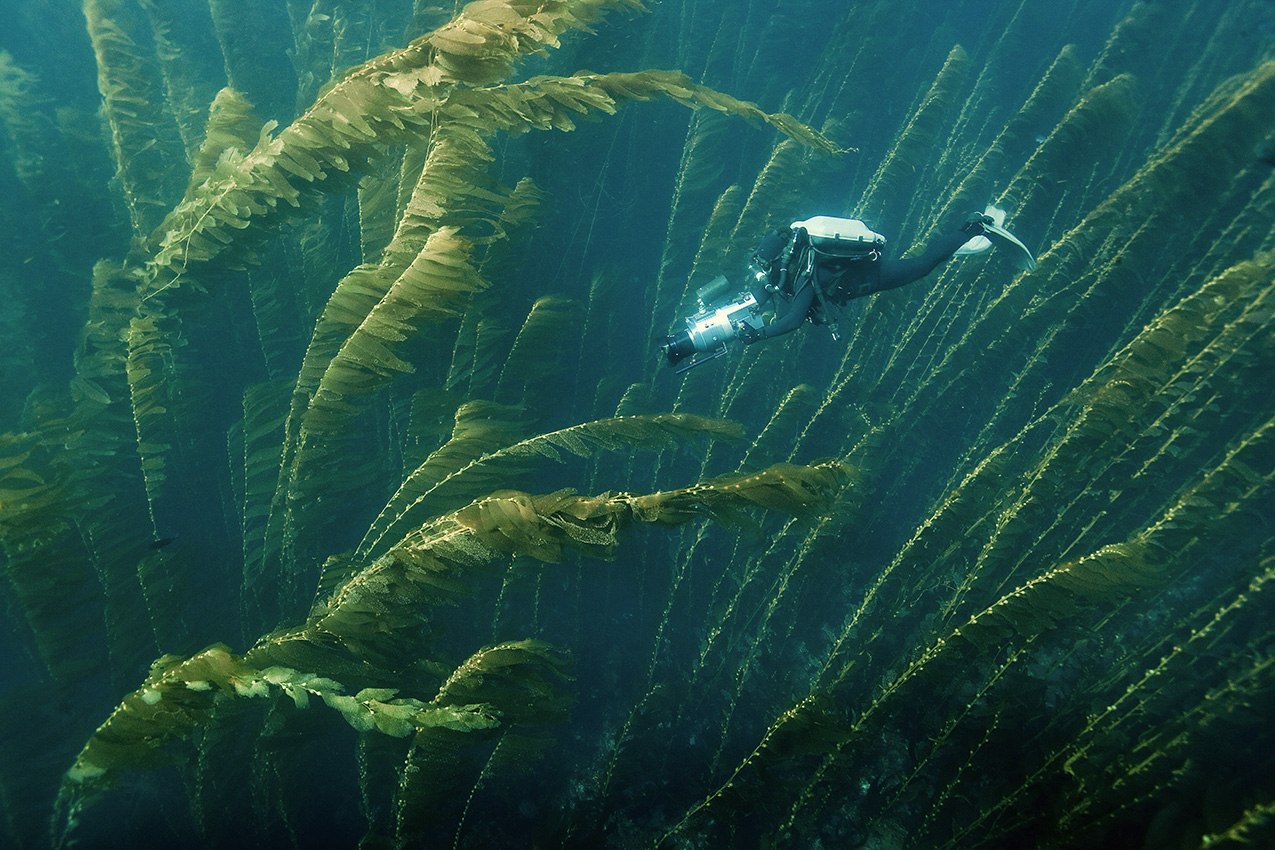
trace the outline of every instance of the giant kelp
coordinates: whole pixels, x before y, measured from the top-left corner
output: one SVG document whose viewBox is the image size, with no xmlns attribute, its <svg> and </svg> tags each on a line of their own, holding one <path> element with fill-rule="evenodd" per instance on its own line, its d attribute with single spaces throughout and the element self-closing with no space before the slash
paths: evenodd
<svg viewBox="0 0 1275 850">
<path fill-rule="evenodd" d="M 92 282 L 54 299 L 84 325 L 76 341 L 53 335 L 72 371 L 38 373 L 27 338 L 0 354 L 13 431 L 0 438 L 0 521 L 11 672 L 3 700 L 0 799 L 8 843 L 309 844 L 648 846 L 1087 846 L 1237 843 L 1268 838 L 1272 502 L 1271 315 L 1275 262 L 1275 177 L 1258 153 L 1275 130 L 1275 59 L 1258 34 L 1275 25 L 1265 4 L 1073 4 L 1046 14 L 1033 4 L 757 4 L 664 3 L 640 18 L 635 0 L 485 0 L 454 10 L 404 2 L 155 3 L 85 0 L 83 42 L 100 87 L 100 134 L 80 102 L 53 114 L 38 57 L 2 57 L 0 108 L 15 184 L 46 210 L 42 243 L 0 271 L 7 329 L 30 326 L 44 306 L 31 276 Z M 669 380 L 650 350 L 697 284 L 741 264 L 763 230 L 818 211 L 864 215 L 901 251 L 995 199 L 1041 260 L 1024 275 L 996 256 L 955 261 L 928 282 L 850 305 L 837 343 L 815 328 Z M 79 194 L 87 209 L 115 207 L 113 224 L 78 247 L 53 238 L 71 223 L 58 199 Z M 112 158 L 118 175 L 105 193 L 82 179 L 94 157 Z M 609 119 L 623 103 L 655 99 L 696 109 L 648 108 Z M 731 131 L 741 116 L 788 136 Z M 797 114 L 767 113 L 724 90 Z"/>
</svg>

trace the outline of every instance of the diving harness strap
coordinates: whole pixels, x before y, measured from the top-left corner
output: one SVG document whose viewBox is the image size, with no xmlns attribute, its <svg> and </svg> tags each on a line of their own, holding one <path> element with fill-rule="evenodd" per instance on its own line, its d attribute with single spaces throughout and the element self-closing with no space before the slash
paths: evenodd
<svg viewBox="0 0 1275 850">
<path fill-rule="evenodd" d="M 834 341 L 839 339 L 838 326 L 840 311 L 826 299 L 823 288 L 819 283 L 815 267 L 818 250 L 811 244 L 807 230 L 799 227 L 795 231 L 782 256 L 781 280 L 778 288 L 782 291 L 790 265 L 792 253 L 797 252 L 799 269 L 795 276 L 792 296 L 794 299 L 802 287 L 812 286 L 819 314 L 828 320 L 820 323 L 828 326 Z"/>
</svg>

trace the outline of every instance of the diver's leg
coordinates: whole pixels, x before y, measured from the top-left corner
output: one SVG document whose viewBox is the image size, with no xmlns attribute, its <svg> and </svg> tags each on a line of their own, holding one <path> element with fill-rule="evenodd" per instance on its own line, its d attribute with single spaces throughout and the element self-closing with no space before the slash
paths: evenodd
<svg viewBox="0 0 1275 850">
<path fill-rule="evenodd" d="M 973 237 L 979 235 L 980 229 L 969 232 L 963 229 L 956 229 L 935 238 L 923 251 L 920 255 L 899 259 L 882 259 L 881 264 L 880 286 L 878 291 L 896 288 L 923 278 L 948 259 L 964 244 Z"/>
</svg>

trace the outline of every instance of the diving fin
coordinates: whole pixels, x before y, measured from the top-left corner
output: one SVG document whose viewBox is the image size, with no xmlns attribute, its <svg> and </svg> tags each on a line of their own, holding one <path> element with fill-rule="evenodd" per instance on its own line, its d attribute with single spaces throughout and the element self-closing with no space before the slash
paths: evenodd
<svg viewBox="0 0 1275 850">
<path fill-rule="evenodd" d="M 1036 261 L 1026 246 L 1003 227 L 1006 216 L 1006 211 L 989 204 L 983 213 L 992 219 L 992 223 L 984 225 L 984 235 L 976 236 L 957 249 L 954 256 L 968 256 L 984 253 L 995 244 L 1003 248 L 1010 249 L 1018 266 L 1022 269 L 1030 271 L 1036 269 Z"/>
<path fill-rule="evenodd" d="M 1019 268 L 1028 271 L 1033 271 L 1037 268 L 1037 264 L 1029 249 L 1011 233 L 999 225 L 991 224 L 984 224 L 985 236 L 995 242 L 1000 247 L 1010 249 Z"/>
<path fill-rule="evenodd" d="M 954 256 L 970 256 L 984 253 L 992 248 L 992 241 L 983 235 L 972 238 L 955 251 Z M 992 219 L 994 224 L 999 227 L 1003 225 L 1006 215 L 1005 211 L 989 204 L 984 210 L 984 214 Z"/>
</svg>

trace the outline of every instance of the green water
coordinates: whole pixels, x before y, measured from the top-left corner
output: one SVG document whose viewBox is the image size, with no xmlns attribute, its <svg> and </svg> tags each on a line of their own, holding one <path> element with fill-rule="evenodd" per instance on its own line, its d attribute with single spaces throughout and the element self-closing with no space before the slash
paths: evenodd
<svg viewBox="0 0 1275 850">
<path fill-rule="evenodd" d="M 428 5 L 399 1 L 13 2 L 0 55 L 0 567 L 0 835 L 4 846 L 1160 848 L 1271 846 L 1273 481 L 1275 14 L 1268 3 L 889 3 L 527 2 Z M 1040 264 L 1022 273 L 1003 250 L 951 261 L 921 282 L 846 304 L 838 323 L 743 347 L 678 377 L 658 349 L 692 310 L 694 291 L 720 273 L 738 281 L 758 239 L 777 226 L 819 214 L 862 218 L 904 257 L 993 202 Z"/>
</svg>

